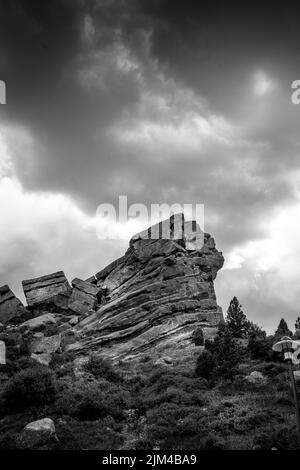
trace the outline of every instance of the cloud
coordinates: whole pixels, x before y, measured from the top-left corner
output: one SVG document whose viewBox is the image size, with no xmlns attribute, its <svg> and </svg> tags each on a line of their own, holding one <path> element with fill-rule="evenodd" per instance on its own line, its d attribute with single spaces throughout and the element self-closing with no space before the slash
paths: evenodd
<svg viewBox="0 0 300 470">
<path fill-rule="evenodd" d="M 259 71 L 255 73 L 254 80 L 254 85 L 253 90 L 254 88 L 254 94 L 258 96 L 263 96 L 270 93 L 276 89 L 276 83 L 269 78 L 264 72 L 260 71 Z"/>
<path fill-rule="evenodd" d="M 298 260 L 300 256 L 300 230 L 298 221 L 300 216 L 300 203 L 298 202 L 287 209 L 278 211 L 270 221 L 266 222 L 265 233 L 266 237 L 255 241 L 249 241 L 242 245 L 235 248 L 229 253 L 223 269 L 219 274 L 216 285 L 219 300 L 226 306 L 234 294 L 241 300 L 249 318 L 267 329 L 269 333 L 274 333 L 275 326 L 283 316 L 289 323 L 290 328 L 294 329 L 294 323 L 299 314 L 298 301 L 300 294 L 300 287 L 298 282 L 300 271 Z"/>
<path fill-rule="evenodd" d="M 273 285 L 291 285 L 298 271 L 292 258 L 292 249 L 298 250 L 297 239 L 290 239 L 291 252 L 278 251 L 277 264 L 287 268 L 279 273 L 271 256 L 267 257 L 275 239 L 273 224 L 283 212 L 293 221 L 293 209 L 299 198 L 299 109 L 291 104 L 289 83 L 296 79 L 299 33 L 291 12 L 274 5 L 271 19 L 266 3 L 246 7 L 227 5 L 201 7 L 195 2 L 120 2 L 111 0 L 102 2 L 57 0 L 36 3 L 12 0 L 0 6 L 0 56 L 1 74 L 7 85 L 7 104 L 0 107 L 0 121 L 2 140 L 0 179 L 0 216 L 6 229 L 0 235 L 0 248 L 5 254 L 0 273 L 1 281 L 17 286 L 21 279 L 63 268 L 72 276 L 88 276 L 124 251 L 125 244 L 99 242 L 95 235 L 94 216 L 99 203 L 117 203 L 119 195 L 128 195 L 129 203 L 205 203 L 206 229 L 215 236 L 218 246 L 229 260 L 217 284 L 222 305 L 227 306 L 229 295 L 238 293 L 255 318 L 261 316 L 262 308 L 294 311 L 295 293 L 290 292 L 289 300 L 277 296 L 272 302 Z"/>
<path fill-rule="evenodd" d="M 3 138 L 0 142 L 0 208 L 1 220 L 0 249 L 2 256 L 0 271 L 0 285 L 7 283 L 13 288 L 14 292 L 24 300 L 21 287 L 21 280 L 44 275 L 59 270 L 64 270 L 70 281 L 75 277 L 86 278 L 122 254 L 128 244 L 122 240 L 99 240 L 96 235 L 96 220 L 80 210 L 69 197 L 58 193 L 26 192 L 16 177 Z"/>
</svg>

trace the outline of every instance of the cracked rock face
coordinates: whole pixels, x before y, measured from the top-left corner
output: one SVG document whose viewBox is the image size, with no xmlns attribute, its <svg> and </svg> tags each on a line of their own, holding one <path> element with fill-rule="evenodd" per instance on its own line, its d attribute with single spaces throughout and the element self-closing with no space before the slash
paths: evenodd
<svg viewBox="0 0 300 470">
<path fill-rule="evenodd" d="M 214 280 L 224 261 L 222 254 L 216 249 L 214 240 L 208 233 L 203 233 L 196 223 L 186 222 L 180 213 L 170 219 L 171 230 L 169 239 L 162 238 L 163 231 L 155 226 L 155 238 L 147 238 L 147 234 L 151 233 L 151 228 L 134 236 L 125 255 L 117 260 L 87 280 L 101 291 L 101 301 L 96 311 L 78 323 L 74 328 L 77 340 L 72 344 L 68 344 L 68 349 L 79 353 L 94 349 L 115 360 L 123 360 L 140 359 L 147 354 L 159 358 L 162 354 L 172 357 L 194 348 L 192 334 L 197 327 L 203 327 L 204 338 L 215 334 L 217 326 L 223 319 L 222 310 L 217 304 L 214 288 Z"/>
<path fill-rule="evenodd" d="M 83 315 L 90 310 L 94 310 L 98 304 L 97 296 L 99 289 L 94 285 L 86 281 L 76 278 L 72 282 L 72 293 L 69 299 L 68 308 L 77 314 Z"/>
<path fill-rule="evenodd" d="M 55 273 L 34 279 L 24 280 L 22 283 L 24 292 L 28 306 L 33 312 L 39 312 L 44 310 L 49 311 L 63 311 L 67 309 L 68 305 L 68 300 L 71 293 L 71 288 L 63 272 L 60 271 Z"/>
<path fill-rule="evenodd" d="M 15 297 L 14 293 L 11 290 L 8 285 L 3 285 L 5 286 L 0 287 L 0 322 L 5 325 L 11 322 L 24 321 L 28 315 L 27 311 L 19 299 Z"/>
</svg>

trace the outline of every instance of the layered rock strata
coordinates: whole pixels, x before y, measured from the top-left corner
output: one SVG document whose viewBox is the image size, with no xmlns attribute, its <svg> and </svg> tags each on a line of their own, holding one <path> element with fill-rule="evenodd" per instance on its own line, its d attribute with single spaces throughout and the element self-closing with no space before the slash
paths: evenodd
<svg viewBox="0 0 300 470">
<path fill-rule="evenodd" d="M 101 293 L 101 303 L 96 311 L 77 324 L 74 329 L 77 340 L 68 346 L 69 350 L 80 352 L 91 350 L 98 350 L 110 357 L 124 360 L 133 359 L 146 354 L 159 355 L 170 349 L 186 348 L 192 346 L 192 336 L 195 329 L 201 326 L 206 337 L 216 332 L 216 328 L 223 319 L 222 310 L 217 304 L 214 286 L 214 280 L 224 261 L 222 254 L 216 249 L 214 239 L 207 233 L 203 234 L 197 224 L 186 222 L 182 218 L 183 230 L 182 238 L 178 238 L 173 217 L 169 239 L 159 238 L 147 238 L 147 233 L 151 235 L 151 228 L 133 237 L 125 255 L 88 280 L 98 288 Z"/>
</svg>

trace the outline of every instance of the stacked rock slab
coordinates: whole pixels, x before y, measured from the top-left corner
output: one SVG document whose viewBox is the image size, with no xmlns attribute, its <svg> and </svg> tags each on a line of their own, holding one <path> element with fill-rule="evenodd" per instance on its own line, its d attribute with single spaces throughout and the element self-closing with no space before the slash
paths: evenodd
<svg viewBox="0 0 300 470">
<path fill-rule="evenodd" d="M 171 229 L 169 238 L 163 238 L 161 226 L 155 226 L 133 237 L 125 255 L 88 280 L 104 292 L 99 310 L 77 324 L 75 328 L 77 341 L 69 345 L 69 349 L 81 353 L 94 349 L 111 358 L 121 360 L 138 359 L 147 354 L 159 358 L 163 353 L 169 356 L 181 354 L 180 350 L 192 347 L 192 334 L 197 327 L 202 327 L 205 338 L 216 333 L 217 326 L 223 321 L 222 309 L 217 305 L 213 282 L 224 261 L 222 254 L 215 247 L 214 239 L 207 233 L 203 233 L 196 222 L 186 222 L 181 213 L 169 219 Z M 150 239 L 148 235 L 155 233 L 155 237 Z M 183 231 L 178 230 L 178 222 Z"/>
<path fill-rule="evenodd" d="M 69 299 L 68 308 L 76 314 L 83 315 L 96 308 L 98 302 L 97 299 L 99 288 L 89 282 L 76 278 L 72 282 L 72 293 Z"/>
<path fill-rule="evenodd" d="M 22 283 L 24 292 L 27 302 L 29 308 L 36 313 L 47 311 L 50 312 L 57 312 L 66 310 L 68 307 L 68 303 L 71 292 L 71 288 L 63 272 L 60 271 L 55 273 L 34 279 L 24 280 Z"/>
<path fill-rule="evenodd" d="M 14 293 L 11 290 L 8 285 L 3 285 L 5 286 L 0 287 L 0 323 L 5 324 L 12 322 L 24 321 L 28 315 L 27 311 L 19 299 L 15 297 Z"/>
</svg>

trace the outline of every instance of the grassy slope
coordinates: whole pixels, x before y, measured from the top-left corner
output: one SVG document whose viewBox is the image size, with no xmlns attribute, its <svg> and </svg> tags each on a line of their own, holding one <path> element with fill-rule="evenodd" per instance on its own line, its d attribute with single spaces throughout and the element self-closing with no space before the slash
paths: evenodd
<svg viewBox="0 0 300 470">
<path fill-rule="evenodd" d="M 209 384 L 204 379 L 194 377 L 192 371 L 186 371 L 184 365 L 180 367 L 154 366 L 149 358 L 140 366 L 139 375 L 126 373 L 117 374 L 106 364 L 96 362 L 87 370 L 74 373 L 72 361 L 52 363 L 55 396 L 47 398 L 47 389 L 39 392 L 40 402 L 38 406 L 32 404 L 21 408 L 12 401 L 8 407 L 2 394 L 0 429 L 0 448 L 21 448 L 25 445 L 20 437 L 23 427 L 32 420 L 48 417 L 54 419 L 59 442 L 53 441 L 39 444 L 37 448 L 74 449 L 150 449 L 157 447 L 165 449 L 251 449 L 256 446 L 268 449 L 274 446 L 285 449 L 297 447 L 294 420 L 294 411 L 286 375 L 280 364 L 263 363 L 245 358 L 239 368 L 239 373 L 232 382 L 221 380 Z M 14 367 L 10 364 L 0 370 L 2 390 L 17 370 L 19 358 L 14 360 Z M 265 383 L 249 384 L 244 377 L 254 370 L 259 370 L 269 378 Z M 22 370 L 38 368 L 25 358 L 21 358 Z"/>
</svg>

